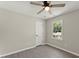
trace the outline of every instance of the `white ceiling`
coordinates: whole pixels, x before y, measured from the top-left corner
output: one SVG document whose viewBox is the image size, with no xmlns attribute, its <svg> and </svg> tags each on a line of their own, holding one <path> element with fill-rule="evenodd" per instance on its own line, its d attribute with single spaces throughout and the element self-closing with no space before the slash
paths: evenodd
<svg viewBox="0 0 79 59">
<path fill-rule="evenodd" d="M 38 11 L 42 9 L 42 7 L 34 5 L 32 5 L 31 6 L 30 1 L 0 1 L 0 8 L 4 8 L 9 10 L 21 13 L 27 15 L 39 18 L 44 19 L 51 18 L 49 17 L 54 17 L 60 15 L 64 13 L 68 13 L 67 12 L 79 9 L 79 1 L 52 1 L 52 4 L 58 4 L 56 3 L 60 4 L 58 3 L 64 3 L 67 5 L 65 7 L 57 8 L 53 8 L 51 9 L 52 13 L 52 14 L 47 13 L 49 12 L 44 11 L 38 15 L 37 14 Z M 43 2 L 37 1 L 37 3 L 41 3 Z"/>
</svg>

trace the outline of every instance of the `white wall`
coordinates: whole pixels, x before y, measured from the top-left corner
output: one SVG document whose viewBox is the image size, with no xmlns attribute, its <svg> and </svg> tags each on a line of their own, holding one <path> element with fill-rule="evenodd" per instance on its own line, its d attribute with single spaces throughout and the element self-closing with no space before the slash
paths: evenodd
<svg viewBox="0 0 79 59">
<path fill-rule="evenodd" d="M 77 11 L 63 15 L 57 17 L 53 19 L 53 18 L 49 20 L 47 20 L 47 36 L 46 34 L 47 38 L 47 43 L 51 43 L 49 44 L 54 45 L 63 49 L 65 49 L 74 53 L 78 54 L 79 56 L 79 10 L 77 10 Z M 63 20 L 64 21 L 63 26 L 64 29 L 62 35 L 63 33 L 63 40 L 61 41 L 62 40 L 58 40 L 52 39 L 53 25 L 53 21 L 55 21 L 56 20 Z"/>
<path fill-rule="evenodd" d="M 0 9 L 0 55 L 2 55 L 12 52 L 22 49 L 34 46 L 35 44 L 36 46 L 35 32 L 36 19 L 37 21 L 38 19 L 28 16 L 24 15 L 21 15 L 21 14 L 6 10 L 2 9 Z"/>
</svg>

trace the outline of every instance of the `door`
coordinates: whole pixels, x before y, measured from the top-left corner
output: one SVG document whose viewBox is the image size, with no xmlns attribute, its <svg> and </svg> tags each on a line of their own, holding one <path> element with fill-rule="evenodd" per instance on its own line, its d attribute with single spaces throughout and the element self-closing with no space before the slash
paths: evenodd
<svg viewBox="0 0 79 59">
<path fill-rule="evenodd" d="M 44 30 L 43 21 L 38 21 L 40 20 L 36 21 L 36 44 L 38 45 L 42 45 L 44 42 Z"/>
</svg>

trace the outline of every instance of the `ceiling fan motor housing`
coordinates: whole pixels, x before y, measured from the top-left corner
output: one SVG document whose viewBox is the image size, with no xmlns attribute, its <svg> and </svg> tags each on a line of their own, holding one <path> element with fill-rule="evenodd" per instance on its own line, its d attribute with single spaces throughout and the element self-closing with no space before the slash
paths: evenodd
<svg viewBox="0 0 79 59">
<path fill-rule="evenodd" d="M 49 3 L 46 1 L 43 2 L 45 7 L 49 6 Z"/>
</svg>

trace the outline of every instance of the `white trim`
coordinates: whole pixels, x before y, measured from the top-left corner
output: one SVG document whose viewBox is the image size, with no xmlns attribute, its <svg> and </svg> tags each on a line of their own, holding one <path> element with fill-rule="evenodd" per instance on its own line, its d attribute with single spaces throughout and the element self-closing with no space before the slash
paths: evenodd
<svg viewBox="0 0 79 59">
<path fill-rule="evenodd" d="M 37 47 L 39 45 L 36 45 L 34 46 L 22 49 L 15 51 L 11 52 L 6 54 L 0 55 L 0 58 L 3 57 L 13 54 L 20 52 L 31 49 Z"/>
<path fill-rule="evenodd" d="M 55 45 L 49 44 L 51 43 L 45 43 L 48 45 L 56 48 L 67 52 L 77 56 L 79 56 L 79 54 L 71 51 L 65 49 L 57 46 Z"/>
</svg>

